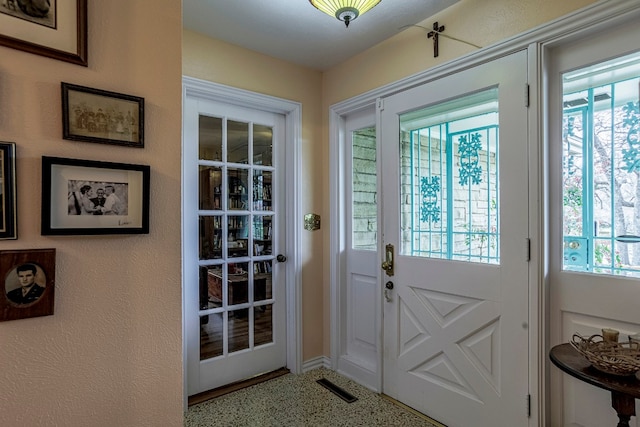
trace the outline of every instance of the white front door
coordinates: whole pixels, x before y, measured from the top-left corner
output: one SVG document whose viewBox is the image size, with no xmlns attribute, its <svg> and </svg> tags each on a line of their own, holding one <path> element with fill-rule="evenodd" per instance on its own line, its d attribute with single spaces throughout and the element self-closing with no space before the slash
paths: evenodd
<svg viewBox="0 0 640 427">
<path fill-rule="evenodd" d="M 284 192 L 284 160 L 285 120 L 283 115 L 250 109 L 210 100 L 187 97 L 185 101 L 183 159 L 184 181 L 183 192 L 184 240 L 184 304 L 188 394 L 191 395 L 276 369 L 287 365 L 287 349 L 284 258 L 276 255 L 285 253 Z"/>
<path fill-rule="evenodd" d="M 527 112 L 525 92 L 527 80 L 527 57 L 525 52 L 518 52 L 384 99 L 381 113 L 384 244 L 393 246 L 395 254 L 385 259 L 393 264 L 394 275 L 384 275 L 384 342 L 383 389 L 385 393 L 451 427 L 484 426 L 527 426 L 528 366 L 528 214 Z"/>
<path fill-rule="evenodd" d="M 640 333 L 640 115 L 640 28 L 636 20 L 625 25 L 616 25 L 585 38 L 578 43 L 574 41 L 548 49 L 548 54 L 549 156 L 550 233 L 549 274 L 550 315 L 549 332 L 551 345 L 569 342 L 574 334 L 589 336 L 601 333 L 602 328 L 618 329 L 620 341 L 628 341 L 628 335 Z M 551 365 L 551 426 L 596 427 L 615 424 L 617 420 L 610 393 L 570 377 Z M 637 416 L 632 418 L 631 425 L 640 426 Z M 640 415 L 640 403 L 636 403 L 636 413 Z"/>
</svg>

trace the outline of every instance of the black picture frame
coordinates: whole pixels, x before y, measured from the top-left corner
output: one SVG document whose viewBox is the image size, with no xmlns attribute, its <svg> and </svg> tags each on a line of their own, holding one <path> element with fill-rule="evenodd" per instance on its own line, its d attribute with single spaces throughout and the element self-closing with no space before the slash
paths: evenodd
<svg viewBox="0 0 640 427">
<path fill-rule="evenodd" d="M 144 165 L 42 156 L 42 202 L 41 235 L 96 235 L 119 234 L 149 234 L 149 224 L 150 166 Z M 101 188 L 104 196 L 102 200 L 98 197 Z"/>
<path fill-rule="evenodd" d="M 0 277 L 2 281 L 0 300 L 0 321 L 7 321 L 35 317 L 54 315 L 55 277 L 55 265 L 56 249 L 47 248 L 48 249 L 0 250 Z M 28 276 L 23 284 L 21 275 Z"/>
<path fill-rule="evenodd" d="M 68 140 L 118 145 L 140 148 L 144 148 L 144 98 L 136 96 L 103 90 L 62 82 L 61 89 L 63 120 L 63 138 Z"/>
<path fill-rule="evenodd" d="M 3 2 L 5 10 L 0 11 L 0 45 L 59 60 L 83 66 L 88 66 L 88 53 L 87 0 L 49 0 L 52 7 L 46 12 L 52 22 L 43 23 L 43 16 L 34 16 L 33 12 L 22 10 L 16 1 Z"/>
<path fill-rule="evenodd" d="M 0 239 L 17 239 L 17 203 L 16 180 L 16 143 L 0 142 Z"/>
</svg>

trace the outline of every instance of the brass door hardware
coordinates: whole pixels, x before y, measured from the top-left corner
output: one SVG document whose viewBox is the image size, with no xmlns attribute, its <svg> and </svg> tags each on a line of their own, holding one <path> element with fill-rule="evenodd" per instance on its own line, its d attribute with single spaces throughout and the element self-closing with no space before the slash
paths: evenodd
<svg viewBox="0 0 640 427">
<path fill-rule="evenodd" d="M 385 260 L 380 267 L 385 271 L 388 276 L 394 276 L 394 246 L 391 244 L 387 244 L 385 248 Z"/>
<path fill-rule="evenodd" d="M 312 231 L 319 230 L 321 226 L 321 218 L 318 214 L 309 213 L 304 215 L 304 228 L 309 231 Z"/>
</svg>

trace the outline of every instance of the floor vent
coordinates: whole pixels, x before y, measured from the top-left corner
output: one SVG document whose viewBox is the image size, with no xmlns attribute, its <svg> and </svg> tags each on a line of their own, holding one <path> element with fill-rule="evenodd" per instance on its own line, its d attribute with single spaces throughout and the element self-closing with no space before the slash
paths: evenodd
<svg viewBox="0 0 640 427">
<path fill-rule="evenodd" d="M 322 378 L 316 381 L 316 382 L 336 395 L 348 403 L 351 403 L 359 400 L 351 394 L 346 391 L 325 378 Z"/>
</svg>

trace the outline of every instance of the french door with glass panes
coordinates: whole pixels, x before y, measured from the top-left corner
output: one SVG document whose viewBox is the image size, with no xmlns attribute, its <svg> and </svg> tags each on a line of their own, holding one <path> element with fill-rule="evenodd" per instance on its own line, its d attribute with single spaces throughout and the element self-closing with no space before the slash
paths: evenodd
<svg viewBox="0 0 640 427">
<path fill-rule="evenodd" d="M 286 352 L 285 271 L 275 256 L 284 246 L 282 205 L 283 163 L 280 157 L 284 131 L 284 116 L 201 99 L 187 98 L 185 102 L 184 127 L 184 239 L 185 335 L 187 343 L 187 369 L 188 395 L 194 394 L 286 366 Z"/>
</svg>

